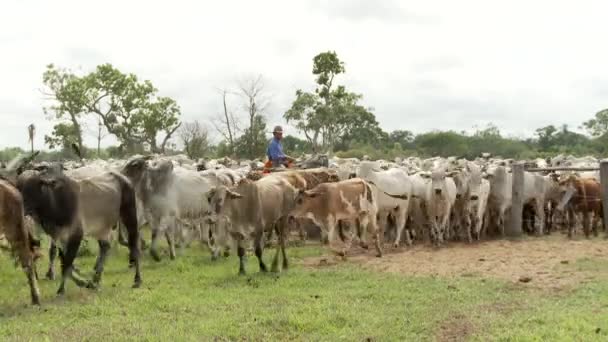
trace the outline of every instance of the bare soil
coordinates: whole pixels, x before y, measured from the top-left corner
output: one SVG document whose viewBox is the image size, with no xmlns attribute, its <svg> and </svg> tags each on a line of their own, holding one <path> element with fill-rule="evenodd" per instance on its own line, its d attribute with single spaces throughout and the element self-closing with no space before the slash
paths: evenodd
<svg viewBox="0 0 608 342">
<path fill-rule="evenodd" d="M 384 257 L 376 258 L 372 248 L 368 251 L 353 248 L 346 262 L 358 264 L 371 270 L 420 276 L 496 278 L 525 286 L 559 290 L 565 289 L 595 278 L 597 274 L 577 268 L 575 264 L 578 260 L 586 258 L 608 260 L 608 240 L 603 238 L 587 239 L 582 238 L 570 240 L 560 233 L 549 237 L 537 238 L 527 238 L 519 241 L 499 240 L 469 244 L 465 243 L 448 243 L 445 247 L 437 248 L 424 245 L 416 245 L 412 247 L 395 249 L 386 246 Z M 321 257 L 309 258 L 304 261 L 304 266 L 319 267 L 343 263 L 343 259 L 330 255 L 328 249 L 328 255 Z"/>
</svg>

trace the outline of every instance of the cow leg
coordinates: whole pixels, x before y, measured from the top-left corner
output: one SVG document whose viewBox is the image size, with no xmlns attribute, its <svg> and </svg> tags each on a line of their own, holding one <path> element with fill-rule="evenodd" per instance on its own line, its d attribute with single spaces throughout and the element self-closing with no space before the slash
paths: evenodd
<svg viewBox="0 0 608 342">
<path fill-rule="evenodd" d="M 18 251 L 17 251 L 20 263 L 26 275 L 30 289 L 31 301 L 33 305 L 40 305 L 40 291 L 38 285 L 36 273 L 36 265 L 34 259 L 34 253 L 26 247 L 26 244 L 15 242 L 17 241 L 9 241 L 11 248 L 14 246 L 20 246 Z M 33 242 L 33 238 L 30 234 L 30 244 L 32 240 Z"/>
<path fill-rule="evenodd" d="M 159 255 L 158 248 L 158 237 L 159 233 L 158 229 L 152 229 L 151 238 L 152 242 L 151 240 L 150 254 L 155 261 L 160 262 L 161 260 L 160 253 Z"/>
<path fill-rule="evenodd" d="M 161 258 L 160 254 L 158 250 L 158 240 L 160 231 L 160 219 L 156 218 L 152 218 L 148 221 L 150 222 L 151 234 L 151 239 L 150 254 L 153 259 L 158 262 L 160 262 Z"/>
<path fill-rule="evenodd" d="M 297 230 L 298 230 L 301 241 L 304 242 L 307 240 L 307 233 L 305 227 L 298 221 L 300 220 L 295 220 L 295 225 Z"/>
<path fill-rule="evenodd" d="M 592 228 L 594 237 L 598 237 L 599 233 L 598 227 L 599 221 L 599 214 L 597 211 L 593 213 L 594 217 L 593 218 Z"/>
<path fill-rule="evenodd" d="M 73 263 L 75 259 L 82 240 L 83 234 L 82 230 L 80 228 L 70 236 L 68 240 L 64 245 L 64 246 L 59 252 L 59 254 L 61 261 L 62 278 L 60 284 L 57 294 L 61 296 L 65 293 L 65 283 L 67 278 L 71 278 L 77 286 L 82 287 L 94 288 L 94 284 L 81 278 L 80 276 L 74 272 L 74 267 Z"/>
<path fill-rule="evenodd" d="M 401 208 L 399 208 L 395 214 L 396 214 L 396 235 L 394 243 L 394 248 L 395 248 L 399 247 L 400 242 L 402 233 L 405 228 L 407 220 L 407 211 L 401 210 Z M 411 244 L 411 240 L 409 236 L 406 231 L 406 239 L 407 241 L 406 243 L 409 247 Z"/>
<path fill-rule="evenodd" d="M 381 244 L 383 243 L 383 235 L 382 228 L 379 228 L 377 221 L 375 216 L 373 216 L 368 218 L 368 220 L 369 220 L 365 226 L 368 227 L 368 232 L 369 232 L 374 236 L 374 240 L 376 251 L 377 252 L 376 257 L 382 257 L 383 253 Z M 363 225 L 363 220 L 362 223 Z"/>
<path fill-rule="evenodd" d="M 589 226 L 590 222 L 589 212 L 584 212 L 582 213 L 583 219 L 583 223 L 582 221 L 584 233 L 586 238 L 589 238 L 590 236 Z"/>
<path fill-rule="evenodd" d="M 172 230 L 165 232 L 165 237 L 167 241 L 169 248 L 170 259 L 173 260 L 174 260 L 176 256 L 174 239 L 174 235 L 172 231 Z"/>
<path fill-rule="evenodd" d="M 48 270 L 46 274 L 46 278 L 50 280 L 54 280 L 55 278 L 55 261 L 57 254 L 57 247 L 55 243 L 51 240 L 49 251 L 49 266 Z"/>
<path fill-rule="evenodd" d="M 38 286 L 36 274 L 35 263 L 30 260 L 30 262 L 22 266 L 25 273 L 27 277 L 30 289 L 31 299 L 33 305 L 40 305 L 40 291 Z"/>
<path fill-rule="evenodd" d="M 287 230 L 283 229 L 281 233 L 279 235 L 279 243 L 283 259 L 282 267 L 283 265 L 283 270 L 287 270 L 289 268 L 289 264 L 288 259 L 286 252 L 287 234 Z"/>
<path fill-rule="evenodd" d="M 99 248 L 99 254 L 94 269 L 95 273 L 93 277 L 93 281 L 97 286 L 100 283 L 106 259 L 109 251 L 111 247 L 110 242 L 106 240 L 98 240 Z"/>
<path fill-rule="evenodd" d="M 128 246 L 128 243 L 125 237 L 125 231 L 124 233 L 125 228 L 123 224 L 120 222 L 117 223 L 118 237 L 118 243 L 124 246 Z"/>
<path fill-rule="evenodd" d="M 239 274 L 242 275 L 246 275 L 245 264 L 245 249 L 243 245 L 243 238 L 239 236 L 237 239 L 237 254 L 239 258 Z"/>
<path fill-rule="evenodd" d="M 260 271 L 262 272 L 266 272 L 268 271 L 266 266 L 264 262 L 263 261 L 263 244 L 262 240 L 263 236 L 263 232 L 261 232 L 255 235 L 254 244 L 255 254 L 258 259 L 259 263 Z M 273 265 L 274 267 L 274 263 L 273 261 Z"/>
<path fill-rule="evenodd" d="M 328 220 L 327 224 L 326 225 L 328 232 L 328 241 L 330 248 L 331 249 L 338 255 L 344 257 L 346 256 L 346 251 L 342 248 L 341 250 L 337 250 L 335 247 L 336 243 L 338 239 L 337 225 L 335 221 L 333 220 Z"/>
</svg>

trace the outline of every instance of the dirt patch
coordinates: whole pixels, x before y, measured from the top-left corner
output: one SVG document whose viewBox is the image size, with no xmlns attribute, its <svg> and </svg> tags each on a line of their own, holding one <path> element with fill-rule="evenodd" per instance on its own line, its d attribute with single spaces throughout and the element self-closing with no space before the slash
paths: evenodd
<svg viewBox="0 0 608 342">
<path fill-rule="evenodd" d="M 520 286 L 536 287 L 561 290 L 573 285 L 579 284 L 595 276 L 593 272 L 577 269 L 576 264 L 577 260 L 584 258 L 608 260 L 608 242 L 602 238 L 592 239 L 569 240 L 561 235 L 542 238 L 531 238 L 518 241 L 498 240 L 472 244 L 460 243 L 451 243 L 441 248 L 419 245 L 408 248 L 394 249 L 386 248 L 384 257 L 376 258 L 372 251 L 356 250 L 348 257 L 348 262 L 359 264 L 366 268 L 387 272 L 414 275 L 452 277 L 460 276 L 469 277 L 495 278 L 509 281 Z M 343 263 L 342 259 L 330 256 L 305 259 L 304 264 L 313 267 L 321 267 Z"/>
<path fill-rule="evenodd" d="M 456 314 L 447 321 L 440 326 L 437 337 L 437 341 L 465 341 L 473 334 L 474 330 L 474 326 L 467 318 L 467 317 L 461 314 Z"/>
</svg>

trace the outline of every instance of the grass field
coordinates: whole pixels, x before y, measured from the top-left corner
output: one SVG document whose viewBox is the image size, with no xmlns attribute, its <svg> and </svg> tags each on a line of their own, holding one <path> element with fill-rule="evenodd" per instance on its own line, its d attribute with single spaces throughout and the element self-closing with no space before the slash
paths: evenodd
<svg viewBox="0 0 608 342">
<path fill-rule="evenodd" d="M 188 249 L 174 261 L 167 259 L 155 264 L 146 254 L 143 264 L 144 287 L 131 290 L 133 274 L 127 267 L 126 248 L 114 246 L 99 291 L 80 289 L 69 282 L 65 298 L 56 298 L 57 281 L 40 280 L 43 307 L 31 307 L 25 277 L 4 252 L 0 257 L 0 340 L 67 341 L 100 340 L 124 340 L 177 341 L 226 340 L 427 341 L 470 340 L 541 341 L 608 341 L 608 263 L 601 257 L 584 257 L 556 266 L 565 275 L 583 272 L 594 275 L 564 289 L 549 289 L 473 274 L 439 276 L 381 272 L 352 261 L 313 267 L 303 261 L 326 254 L 325 248 L 311 246 L 288 249 L 293 268 L 279 275 L 259 273 L 255 257 L 249 255 L 248 276 L 237 276 L 238 261 L 235 256 L 212 263 L 207 251 L 197 246 Z M 79 258 L 77 262 L 81 271 L 91 270 L 94 260 L 92 256 Z M 47 260 L 39 260 L 39 274 L 43 275 Z M 602 246 L 608 243 L 597 238 L 590 245 Z M 274 250 L 266 252 L 268 262 Z"/>
</svg>

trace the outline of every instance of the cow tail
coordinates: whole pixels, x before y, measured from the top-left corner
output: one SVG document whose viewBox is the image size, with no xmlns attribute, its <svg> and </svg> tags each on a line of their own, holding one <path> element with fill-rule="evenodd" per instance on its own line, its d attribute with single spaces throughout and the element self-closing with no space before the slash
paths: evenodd
<svg viewBox="0 0 608 342">
<path fill-rule="evenodd" d="M 130 252 L 129 262 L 134 263 L 139 257 L 139 233 L 137 217 L 136 198 L 134 188 L 131 182 L 122 175 L 113 172 L 111 173 L 119 184 L 121 191 L 120 214 L 121 220 L 127 231 L 127 241 Z"/>
<path fill-rule="evenodd" d="M 364 182 L 366 189 L 366 197 L 369 203 L 371 204 L 375 203 L 373 201 L 373 196 L 372 191 L 370 185 L 366 182 Z"/>
</svg>

